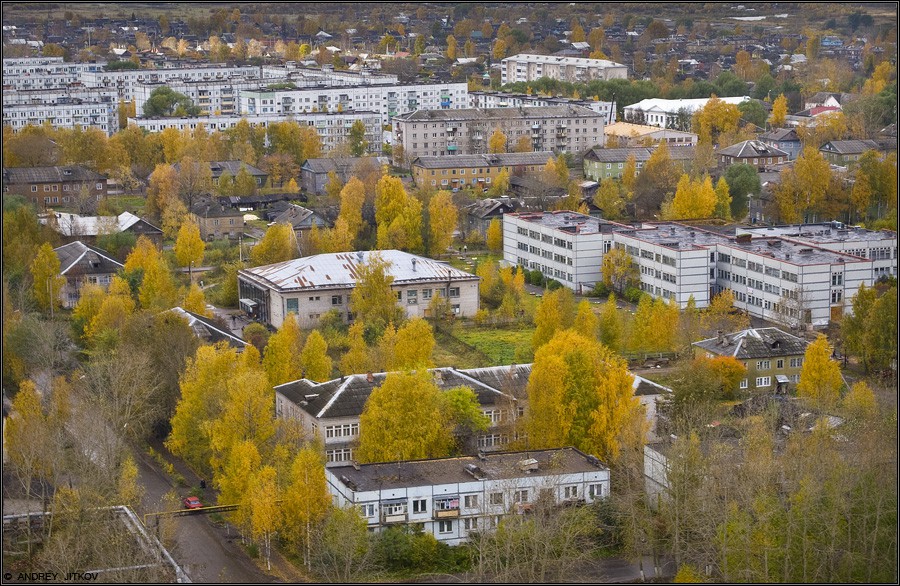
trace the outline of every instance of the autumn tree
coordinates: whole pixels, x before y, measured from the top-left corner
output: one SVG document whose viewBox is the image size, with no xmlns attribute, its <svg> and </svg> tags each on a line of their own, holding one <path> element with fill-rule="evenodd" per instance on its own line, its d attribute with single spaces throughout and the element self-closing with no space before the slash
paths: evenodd
<svg viewBox="0 0 900 586">
<path fill-rule="evenodd" d="M 180 267 L 188 266 L 190 269 L 190 276 L 192 280 L 192 269 L 195 264 L 199 265 L 202 261 L 205 248 L 205 244 L 201 237 L 199 227 L 194 221 L 184 221 L 180 227 L 174 247 L 175 256 Z"/>
<path fill-rule="evenodd" d="M 371 369 L 371 361 L 368 348 L 364 336 L 364 327 L 362 322 L 357 320 L 349 327 L 348 334 L 348 350 L 342 355 L 340 363 L 340 371 L 344 376 L 348 376 L 352 374 L 365 373 Z"/>
<path fill-rule="evenodd" d="M 833 349 L 825 336 L 820 334 L 806 349 L 800 375 L 800 380 L 797 386 L 797 392 L 799 396 L 808 400 L 815 406 L 827 410 L 831 409 L 837 404 L 840 397 L 840 392 L 844 385 L 839 364 L 832 359 Z"/>
<path fill-rule="evenodd" d="M 429 368 L 434 366 L 432 356 L 435 343 L 432 329 L 428 322 L 421 318 L 417 318 L 409 321 L 402 327 L 397 330 L 394 348 L 394 356 L 392 368 L 403 370 L 422 368 Z"/>
<path fill-rule="evenodd" d="M 390 323 L 399 324 L 403 319 L 404 311 L 397 303 L 396 293 L 392 290 L 391 285 L 393 278 L 389 273 L 390 263 L 386 261 L 377 253 L 369 253 L 366 262 L 357 266 L 357 272 L 356 285 L 350 297 L 350 305 L 355 316 L 355 320 L 381 331 Z"/>
<path fill-rule="evenodd" d="M 577 312 L 574 321 L 573 326 L 576 332 L 591 340 L 595 340 L 597 336 L 599 321 L 598 317 L 594 312 L 589 301 L 585 299 L 580 302 L 577 307 Z"/>
<path fill-rule="evenodd" d="M 598 321 L 599 331 L 599 339 L 602 343 L 613 351 L 618 352 L 623 349 L 624 337 L 624 322 L 616 303 L 616 299 L 614 294 L 610 294 L 607 300 L 602 307 Z"/>
<path fill-rule="evenodd" d="M 387 375 L 383 384 L 372 391 L 360 417 L 360 437 L 357 455 L 360 462 L 380 462 L 447 457 L 453 445 L 453 438 L 446 413 L 442 406 L 440 391 L 434 384 L 431 374 L 427 370 L 422 369 L 412 373 L 392 373 Z"/>
<path fill-rule="evenodd" d="M 377 246 L 381 249 L 395 249 L 417 252 L 422 250 L 421 217 L 422 204 L 418 199 L 408 194 L 399 178 L 384 175 L 377 183 L 375 205 L 377 232 Z"/>
<path fill-rule="evenodd" d="M 488 141 L 488 153 L 503 153 L 507 152 L 507 136 L 499 127 L 495 128 Z"/>
<path fill-rule="evenodd" d="M 490 251 L 494 253 L 498 253 L 502 252 L 503 240 L 503 236 L 502 225 L 499 219 L 493 218 L 489 224 L 486 233 L 486 243 Z"/>
<path fill-rule="evenodd" d="M 165 210 L 172 201 L 178 197 L 177 174 L 175 170 L 171 165 L 163 164 L 157 164 L 153 172 L 150 176 L 148 185 L 146 211 L 151 217 L 160 218 Z"/>
<path fill-rule="evenodd" d="M 784 94 L 780 94 L 774 101 L 772 105 L 772 111 L 770 119 L 770 128 L 780 128 L 784 126 L 787 113 L 787 100 Z"/>
<path fill-rule="evenodd" d="M 679 174 L 670 156 L 666 143 L 663 140 L 653 152 L 637 177 L 634 188 L 634 201 L 638 217 L 648 217 L 655 214 L 668 194 L 674 194 L 679 180 Z"/>
<path fill-rule="evenodd" d="M 39 307 L 44 311 L 52 311 L 60 306 L 61 301 L 60 296 L 62 289 L 66 283 L 66 278 L 60 274 L 60 262 L 50 243 L 44 243 L 38 248 L 37 253 L 31 265 L 31 272 L 33 279 L 33 293 Z"/>
<path fill-rule="evenodd" d="M 702 335 L 709 337 L 716 335 L 719 330 L 725 333 L 738 331 L 746 329 L 750 326 L 749 318 L 746 313 L 734 309 L 734 293 L 729 289 L 725 289 L 713 297 L 706 310 L 702 313 L 700 322 Z"/>
<path fill-rule="evenodd" d="M 450 61 L 456 61 L 458 48 L 456 39 L 453 35 L 449 35 L 446 39 L 447 45 L 446 56 Z"/>
<path fill-rule="evenodd" d="M 342 188 L 339 195 L 340 201 L 340 210 L 338 218 L 346 221 L 347 229 L 353 240 L 357 239 L 360 231 L 363 226 L 362 210 L 366 197 L 365 186 L 362 181 L 353 175 Z"/>
<path fill-rule="evenodd" d="M 307 338 L 306 342 L 300 355 L 300 365 L 304 374 L 304 378 L 318 382 L 324 382 L 331 379 L 332 362 L 331 358 L 327 355 L 328 346 L 325 340 L 318 330 L 313 330 Z"/>
<path fill-rule="evenodd" d="M 271 387 L 303 378 L 303 369 L 301 355 L 303 349 L 302 336 L 297 318 L 291 312 L 284 320 L 280 329 L 268 339 L 263 358 L 262 366 L 268 376 Z"/>
<path fill-rule="evenodd" d="M 803 221 L 806 216 L 817 211 L 822 202 L 831 181 L 831 170 L 829 164 L 815 146 L 806 146 L 796 160 L 793 168 L 782 170 L 780 183 L 775 190 L 775 197 L 782 219 L 789 222 Z"/>
<path fill-rule="evenodd" d="M 321 453 L 310 444 L 299 450 L 292 461 L 287 486 L 283 493 L 281 506 L 283 518 L 283 527 L 282 532 L 287 541 L 296 547 L 303 547 L 304 558 L 309 568 L 313 542 L 313 528 L 318 526 L 324 519 L 328 511 L 331 499 L 328 492 Z"/>
<path fill-rule="evenodd" d="M 713 214 L 715 217 L 729 222 L 732 218 L 731 211 L 732 198 L 731 198 L 729 185 L 724 177 L 720 177 L 715 188 L 715 193 L 716 199 Z"/>
<path fill-rule="evenodd" d="M 625 202 L 620 193 L 620 186 L 613 180 L 608 178 L 602 180 L 599 188 L 594 197 L 594 204 L 603 211 L 604 218 L 612 220 L 620 219 L 624 213 Z"/>
<path fill-rule="evenodd" d="M 716 204 L 716 194 L 709 176 L 695 180 L 690 178 L 687 174 L 683 174 L 678 183 L 674 197 L 671 202 L 667 201 L 663 203 L 661 215 L 662 219 L 696 219 L 712 217 Z"/>
<path fill-rule="evenodd" d="M 615 291 L 622 293 L 639 281 L 639 275 L 637 269 L 630 255 L 622 248 L 614 247 L 603 256 L 601 263 L 601 272 L 604 284 Z"/>
<path fill-rule="evenodd" d="M 430 239 L 429 246 L 432 256 L 437 256 L 446 252 L 452 242 L 453 236 L 457 223 L 458 211 L 453 202 L 452 195 L 449 191 L 441 190 L 430 199 L 429 206 Z"/>
<path fill-rule="evenodd" d="M 534 320 L 536 328 L 532 338 L 532 347 L 536 350 L 551 340 L 558 331 L 571 327 L 577 311 L 572 293 L 568 288 L 563 287 L 553 291 L 548 291 L 542 298 L 536 310 Z"/>
<path fill-rule="evenodd" d="M 618 435 L 632 418 L 640 415 L 639 404 L 633 395 L 632 376 L 628 371 L 626 362 L 597 341 L 588 340 L 570 329 L 556 333 L 548 343 L 537 349 L 530 379 L 528 384 L 529 412 L 527 422 L 529 448 L 534 449 L 574 446 L 605 461 L 615 461 L 619 453 Z"/>
<path fill-rule="evenodd" d="M 505 170 L 500 171 L 494 179 L 489 190 L 489 194 L 495 197 L 504 195 L 509 191 L 510 183 L 510 176 L 508 171 L 504 169 Z"/>
<path fill-rule="evenodd" d="M 296 237 L 290 224 L 280 223 L 268 227 L 263 237 L 250 251 L 250 258 L 252 266 L 261 266 L 285 261 L 297 258 Z"/>
</svg>

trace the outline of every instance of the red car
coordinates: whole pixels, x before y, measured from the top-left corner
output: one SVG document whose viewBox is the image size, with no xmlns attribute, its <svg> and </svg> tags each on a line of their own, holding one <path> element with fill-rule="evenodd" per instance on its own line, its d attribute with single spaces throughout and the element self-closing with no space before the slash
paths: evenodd
<svg viewBox="0 0 900 586">
<path fill-rule="evenodd" d="M 202 508 L 202 504 L 198 497 L 193 496 L 183 498 L 183 504 L 186 509 L 197 509 Z"/>
</svg>

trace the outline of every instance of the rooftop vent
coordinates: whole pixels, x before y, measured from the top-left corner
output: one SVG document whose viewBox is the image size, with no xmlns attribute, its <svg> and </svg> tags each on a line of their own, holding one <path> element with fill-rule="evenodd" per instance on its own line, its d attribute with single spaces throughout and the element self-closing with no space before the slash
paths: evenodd
<svg viewBox="0 0 900 586">
<path fill-rule="evenodd" d="M 538 470 L 539 464 L 537 460 L 533 458 L 528 458 L 530 459 L 525 459 L 518 462 L 517 465 L 520 471 L 528 473 Z"/>
<path fill-rule="evenodd" d="M 813 253 L 813 249 L 809 248 L 802 248 L 799 250 L 799 254 L 804 255 L 810 255 Z"/>
<path fill-rule="evenodd" d="M 477 465 L 473 464 L 467 464 L 465 467 L 465 471 L 471 475 L 474 479 L 481 480 L 485 477 L 483 470 L 478 467 Z"/>
</svg>

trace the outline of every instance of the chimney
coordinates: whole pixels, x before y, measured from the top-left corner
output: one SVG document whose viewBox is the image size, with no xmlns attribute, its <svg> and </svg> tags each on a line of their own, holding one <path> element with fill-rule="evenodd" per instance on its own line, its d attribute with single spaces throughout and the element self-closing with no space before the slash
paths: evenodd
<svg viewBox="0 0 900 586">
<path fill-rule="evenodd" d="M 412 269 L 415 273 L 416 269 L 416 265 L 417 261 L 414 257 L 411 262 L 412 262 Z"/>
<path fill-rule="evenodd" d="M 727 340 L 722 330 L 717 330 L 717 341 L 720 346 L 727 346 Z"/>
<path fill-rule="evenodd" d="M 366 379 L 369 384 L 374 383 L 374 381 L 375 379 L 373 374 L 370 370 L 368 373 L 367 371 Z"/>
</svg>

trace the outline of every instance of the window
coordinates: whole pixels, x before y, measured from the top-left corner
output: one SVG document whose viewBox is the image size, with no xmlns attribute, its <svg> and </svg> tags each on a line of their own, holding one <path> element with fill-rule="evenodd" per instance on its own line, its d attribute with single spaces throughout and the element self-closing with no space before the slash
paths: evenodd
<svg viewBox="0 0 900 586">
<path fill-rule="evenodd" d="M 343 301 L 343 299 L 341 295 L 335 295 L 337 296 L 332 296 L 331 303 L 332 301 L 332 305 L 342 305 Z"/>
<path fill-rule="evenodd" d="M 490 505 L 503 505 L 504 503 L 503 492 L 495 492 L 490 494 Z"/>
<path fill-rule="evenodd" d="M 418 304 L 418 290 L 407 290 L 407 303 L 410 305 L 414 305 Z"/>
<path fill-rule="evenodd" d="M 427 513 L 427 499 L 416 499 L 412 501 L 413 505 L 413 513 Z"/>
<path fill-rule="evenodd" d="M 499 410 L 489 410 L 483 411 L 483 414 L 489 419 L 491 424 L 494 425 L 501 423 L 502 419 L 502 411 L 498 409 Z"/>
<path fill-rule="evenodd" d="M 340 449 L 326 450 L 326 462 L 345 462 L 353 460 L 353 453 L 351 448 L 342 448 Z"/>
<path fill-rule="evenodd" d="M 578 497 L 578 488 L 576 484 L 572 486 L 565 486 L 564 488 L 563 495 L 565 499 L 573 499 Z"/>
<path fill-rule="evenodd" d="M 464 497 L 464 508 L 478 508 L 478 495 L 468 495 Z"/>
<path fill-rule="evenodd" d="M 361 516 L 366 517 L 374 517 L 375 513 L 375 504 L 361 504 L 360 507 Z"/>
<path fill-rule="evenodd" d="M 771 385 L 771 377 L 765 376 L 767 377 L 756 377 L 756 387 L 759 388 L 763 387 L 767 387 Z"/>
<path fill-rule="evenodd" d="M 770 367 L 770 361 L 768 360 L 764 360 L 762 361 L 757 361 L 757 362 L 756 366 L 757 370 L 768 370 Z"/>
<path fill-rule="evenodd" d="M 802 366 L 803 359 L 801 358 L 791 358 L 789 363 L 791 368 L 798 368 Z"/>
<path fill-rule="evenodd" d="M 780 359 L 776 361 L 776 368 L 780 369 L 784 368 L 784 360 L 782 359 Z"/>
<path fill-rule="evenodd" d="M 451 533 L 453 530 L 453 524 L 452 520 L 439 520 L 439 533 Z"/>
<path fill-rule="evenodd" d="M 432 290 L 430 289 L 423 289 L 422 292 L 422 296 L 424 300 L 430 300 L 432 297 Z"/>
<path fill-rule="evenodd" d="M 96 190 L 100 191 L 101 190 L 103 189 L 103 184 L 101 183 L 97 183 L 96 186 Z"/>
<path fill-rule="evenodd" d="M 528 489 L 522 489 L 514 491 L 513 496 L 513 502 L 518 503 L 528 503 Z"/>
<path fill-rule="evenodd" d="M 44 192 L 50 192 L 50 186 L 48 185 L 44 185 Z"/>
<path fill-rule="evenodd" d="M 331 438 L 352 437 L 358 435 L 359 431 L 359 423 L 352 423 L 350 424 L 336 425 L 326 426 L 326 438 Z"/>
<path fill-rule="evenodd" d="M 292 313 L 299 314 L 298 298 L 287 298 L 286 301 L 286 313 Z"/>
<path fill-rule="evenodd" d="M 593 499 L 598 498 L 603 496 L 603 488 L 602 484 L 593 484 L 588 486 L 588 491 L 589 497 Z"/>
<path fill-rule="evenodd" d="M 32 185 L 31 187 L 31 191 L 33 192 L 37 192 L 38 190 L 36 185 Z"/>
<path fill-rule="evenodd" d="M 397 298 L 398 300 L 402 300 L 402 291 L 397 291 Z"/>
<path fill-rule="evenodd" d="M 467 531 L 477 531 L 478 527 L 478 518 L 472 517 L 474 518 L 464 518 L 464 529 Z"/>
<path fill-rule="evenodd" d="M 748 387 L 748 379 L 743 379 L 740 383 L 740 388 L 743 389 L 747 389 Z"/>
<path fill-rule="evenodd" d="M 450 298 L 459 297 L 460 295 L 460 291 L 459 287 L 453 287 L 449 288 L 449 296 Z"/>
</svg>

